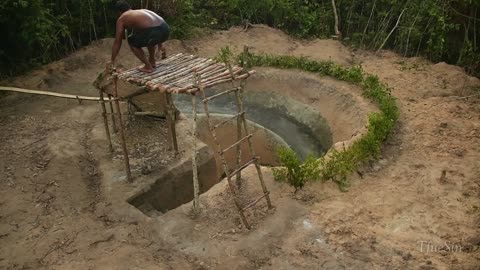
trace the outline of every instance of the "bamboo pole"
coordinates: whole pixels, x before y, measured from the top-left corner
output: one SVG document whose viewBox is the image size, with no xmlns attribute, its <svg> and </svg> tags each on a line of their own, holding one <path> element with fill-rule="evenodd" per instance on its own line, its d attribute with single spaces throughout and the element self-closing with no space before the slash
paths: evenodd
<svg viewBox="0 0 480 270">
<path fill-rule="evenodd" d="M 377 55 L 382 49 L 390 37 L 396 29 L 397 29 L 403 15 L 406 10 L 406 9 L 407 8 L 403 9 L 397 20 L 396 24 L 395 25 L 391 30 L 388 35 L 380 46 L 378 50 L 376 51 Z"/>
<path fill-rule="evenodd" d="M 240 104 L 236 98 L 237 113 L 240 117 L 237 117 L 237 142 L 241 141 L 242 136 L 242 132 L 241 127 L 242 123 L 241 118 L 244 115 L 240 115 L 240 114 L 242 110 Z M 241 166 L 241 145 L 239 142 L 236 147 L 236 171 L 237 169 L 238 171 Z M 235 76 L 233 72 L 232 66 L 228 63 L 228 69 L 232 80 L 231 85 L 232 83 L 232 87 L 235 87 Z M 236 183 L 239 188 L 241 185 L 241 171 L 239 171 L 236 175 Z M 235 95 L 238 95 L 239 88 L 235 91 Z M 248 133 L 244 135 L 248 136 Z"/>
<path fill-rule="evenodd" d="M 111 140 L 111 137 L 109 129 L 107 114 L 107 112 L 105 104 L 103 101 L 104 99 L 104 95 L 102 90 L 99 90 L 99 94 L 101 102 L 100 103 L 102 110 L 102 114 L 104 121 L 105 130 L 107 139 L 109 144 L 109 151 L 112 152 L 113 152 L 113 148 Z"/>
<path fill-rule="evenodd" d="M 118 79 L 115 75 L 113 79 L 114 83 L 114 89 L 115 105 L 117 112 L 119 122 L 120 132 L 120 136 L 124 157 L 124 159 L 127 176 L 127 180 L 132 183 L 132 180 L 130 166 L 128 153 L 125 139 L 124 126 L 122 120 L 121 112 L 119 103 L 118 98 Z"/>
<path fill-rule="evenodd" d="M 264 181 L 260 166 L 256 157 L 256 155 L 253 146 L 252 140 L 253 139 L 249 138 L 247 140 L 248 142 L 250 153 L 255 162 L 254 162 L 257 172 L 261 186 L 267 202 L 268 208 L 271 209 L 272 205 L 269 197 L 267 188 Z M 241 97 L 243 96 L 243 86 L 242 86 L 239 91 L 235 91 L 237 101 L 240 105 L 240 108 L 242 112 L 244 109 L 243 102 Z M 245 134 L 249 134 L 247 123 L 245 116 L 245 114 L 241 115 L 243 116 L 240 116 L 243 122 L 243 125 Z"/>
<path fill-rule="evenodd" d="M 200 210 L 199 197 L 199 184 L 198 177 L 197 158 L 196 160 L 197 152 L 197 130 L 196 132 L 197 124 L 197 107 L 196 98 L 195 94 L 192 94 L 192 108 L 193 118 L 192 137 L 193 143 L 192 148 L 193 146 L 192 157 L 192 164 L 193 180 L 194 194 L 193 207 L 195 212 L 198 212 Z M 197 74 L 195 73 L 195 83 L 197 86 L 200 80 Z"/>
<path fill-rule="evenodd" d="M 171 122 L 169 108 L 169 103 L 168 99 L 167 92 L 161 92 L 161 96 L 163 94 L 166 105 L 164 112 L 164 113 L 166 116 L 168 131 L 168 137 L 167 137 L 169 145 L 168 148 L 168 150 L 173 150 L 173 142 L 172 137 Z"/>
<path fill-rule="evenodd" d="M 374 1 L 370 15 L 366 25 L 363 32 L 360 44 L 361 47 L 363 47 L 365 35 L 366 35 L 368 27 L 369 27 L 376 5 L 376 1 L 378 0 L 374 0 Z"/>
<path fill-rule="evenodd" d="M 56 97 L 69 99 L 82 100 L 91 101 L 102 102 L 102 100 L 98 97 L 83 96 L 79 95 L 65 94 L 54 92 L 45 91 L 37 90 L 26 89 L 14 87 L 8 87 L 0 86 L 0 90 L 2 91 L 6 91 L 22 93 L 30 94 L 43 95 Z M 108 101 L 104 100 L 103 102 L 111 102 L 113 101 Z"/>
<path fill-rule="evenodd" d="M 408 49 L 410 38 L 411 33 L 414 26 L 418 18 L 419 14 L 418 12 L 413 21 L 413 22 L 408 31 L 407 39 L 404 55 L 404 57 L 407 57 L 408 51 Z"/>
<path fill-rule="evenodd" d="M 166 107 L 167 113 L 167 123 L 170 135 L 171 140 L 170 141 L 176 156 L 178 153 L 178 144 L 176 136 L 175 117 L 175 112 L 172 99 L 170 93 L 166 92 L 165 93 L 165 98 L 167 105 L 167 109 Z"/>
<path fill-rule="evenodd" d="M 113 103 L 111 102 L 110 103 L 110 108 L 112 123 L 113 132 L 116 133 L 118 132 L 115 118 L 114 111 Z M 112 99 L 112 96 L 110 95 L 108 95 L 108 99 L 111 101 Z"/>
</svg>

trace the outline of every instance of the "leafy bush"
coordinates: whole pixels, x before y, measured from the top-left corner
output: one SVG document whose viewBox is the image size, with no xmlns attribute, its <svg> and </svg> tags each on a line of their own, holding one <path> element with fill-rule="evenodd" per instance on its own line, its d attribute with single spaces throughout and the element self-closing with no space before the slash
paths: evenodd
<svg viewBox="0 0 480 270">
<path fill-rule="evenodd" d="M 379 0 L 367 1 L 343 0 L 337 2 L 343 41 L 353 46 L 377 51 L 384 42 L 386 49 L 392 49 L 405 56 L 425 56 L 434 61 L 443 61 L 464 66 L 471 74 L 480 75 L 480 48 L 479 44 L 480 26 L 478 28 L 480 1 L 439 0 L 405 1 Z M 66 0 L 62 1 L 46 0 L 1 0 L 0 5 L 0 26 L 4 34 L 0 48 L 0 72 L 7 75 L 16 74 L 34 66 L 55 60 L 95 40 L 114 35 L 116 15 L 112 8 L 113 0 Z M 282 30 L 294 36 L 303 38 L 330 37 L 334 32 L 333 8 L 330 1 L 297 0 L 129 0 L 133 8 L 148 8 L 162 15 L 172 27 L 172 38 L 187 38 L 193 36 L 197 28 L 227 29 L 232 26 L 259 23 L 268 25 Z M 387 40 L 387 37 L 396 24 L 400 14 L 403 14 L 398 27 Z M 305 65 L 313 64 L 308 70 L 319 68 L 313 63 L 305 62 Z"/>
<path fill-rule="evenodd" d="M 303 163 L 298 156 L 294 151 L 287 147 L 280 147 L 277 151 L 278 156 L 281 163 L 284 167 L 274 168 L 273 169 L 274 178 L 278 181 L 287 183 L 294 187 L 296 192 L 300 189 L 305 185 L 307 181 L 312 180 L 318 179 L 320 171 L 319 168 L 320 160 L 310 154 Z"/>
</svg>

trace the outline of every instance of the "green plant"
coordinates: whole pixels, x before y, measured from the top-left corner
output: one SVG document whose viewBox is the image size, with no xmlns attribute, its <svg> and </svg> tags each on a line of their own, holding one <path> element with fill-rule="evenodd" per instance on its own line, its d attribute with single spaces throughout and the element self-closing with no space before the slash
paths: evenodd
<svg viewBox="0 0 480 270">
<path fill-rule="evenodd" d="M 417 1 L 375 0 L 367 1 L 343 0 L 337 2 L 337 8 L 340 19 L 340 29 L 345 43 L 358 48 L 377 50 L 383 43 L 385 49 L 391 49 L 405 56 L 425 56 L 434 61 L 442 61 L 463 66 L 472 74 L 480 76 L 480 28 L 478 24 L 480 17 L 480 1 L 452 0 L 429 0 Z M 34 66 L 55 60 L 95 40 L 114 35 L 116 15 L 111 6 L 115 0 L 28 0 L 2 0 L 0 4 L 0 26 L 4 35 L 0 47 L 0 72 L 9 75 L 16 74 Z M 183 39 L 193 37 L 199 28 L 226 29 L 234 25 L 264 24 L 280 29 L 291 35 L 304 38 L 329 37 L 335 33 L 334 28 L 333 8 L 330 1 L 300 0 L 154 0 L 147 1 L 136 0 L 128 0 L 133 8 L 148 8 L 162 15 L 170 25 L 172 30 L 171 37 Z M 398 19 L 399 25 L 395 27 Z"/>
<path fill-rule="evenodd" d="M 310 180 L 319 178 L 319 164 L 320 160 L 310 154 L 303 163 L 296 153 L 291 149 L 287 147 L 280 147 L 277 151 L 278 156 L 279 160 L 283 167 L 273 168 L 274 179 L 280 182 L 285 182 L 289 184 L 295 188 L 295 192 L 304 187 L 305 183 Z"/>
<path fill-rule="evenodd" d="M 235 57 L 229 46 L 221 47 L 216 57 L 215 58 L 216 61 L 219 62 L 227 64 L 231 64 L 235 61 Z"/>
</svg>

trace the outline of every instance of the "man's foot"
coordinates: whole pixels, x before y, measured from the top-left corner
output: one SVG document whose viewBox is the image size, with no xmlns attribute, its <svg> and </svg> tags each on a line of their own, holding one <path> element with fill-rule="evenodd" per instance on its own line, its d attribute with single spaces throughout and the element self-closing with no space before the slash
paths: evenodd
<svg viewBox="0 0 480 270">
<path fill-rule="evenodd" d="M 152 68 L 156 68 L 156 62 L 155 57 L 150 57 L 149 60 L 150 65 L 151 63 Z"/>
<path fill-rule="evenodd" d="M 146 72 L 144 73 L 149 73 L 153 72 L 153 68 L 150 66 L 144 65 L 143 67 L 139 68 L 139 71 Z"/>
<path fill-rule="evenodd" d="M 163 59 L 161 60 L 168 58 L 166 57 L 166 53 L 167 52 L 163 51 L 158 50 L 156 54 L 156 58 Z"/>
</svg>

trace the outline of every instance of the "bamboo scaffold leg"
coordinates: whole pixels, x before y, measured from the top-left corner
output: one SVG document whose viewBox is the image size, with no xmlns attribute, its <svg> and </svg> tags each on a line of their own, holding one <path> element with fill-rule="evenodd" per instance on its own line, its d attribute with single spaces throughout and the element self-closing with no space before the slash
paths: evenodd
<svg viewBox="0 0 480 270">
<path fill-rule="evenodd" d="M 114 133 L 117 133 L 117 127 L 115 117 L 113 103 L 111 101 L 112 95 L 108 95 L 110 109 L 112 122 L 112 128 Z"/>
<path fill-rule="evenodd" d="M 192 112 L 193 116 L 192 139 L 193 143 L 192 148 L 193 148 L 192 155 L 192 165 L 193 181 L 194 193 L 193 210 L 198 213 L 200 209 L 199 198 L 199 186 L 198 177 L 197 158 L 196 160 L 197 154 L 197 130 L 196 132 L 197 126 L 197 106 L 196 97 L 195 93 L 192 93 Z M 195 73 L 194 79 L 195 81 L 195 85 L 198 85 L 200 81 L 200 77 Z"/>
<path fill-rule="evenodd" d="M 100 100 L 101 100 L 100 104 L 102 109 L 102 114 L 104 122 L 105 129 L 106 135 L 109 145 L 109 151 L 113 153 L 113 149 L 112 145 L 110 132 L 108 123 L 107 112 L 104 100 L 104 95 L 102 90 L 99 90 Z"/>
<path fill-rule="evenodd" d="M 120 107 L 118 99 L 118 80 L 117 76 L 114 76 L 113 81 L 114 79 L 114 86 L 115 107 L 116 109 L 119 122 L 120 133 L 120 137 L 123 150 L 125 165 L 125 167 L 127 175 L 127 181 L 132 182 L 129 159 L 126 144 L 125 138 L 124 127 L 122 119 Z"/>
<path fill-rule="evenodd" d="M 166 109 L 167 123 L 169 131 L 170 137 L 171 146 L 172 146 L 174 151 L 177 156 L 178 153 L 178 144 L 176 135 L 175 118 L 175 109 L 173 103 L 172 97 L 170 93 L 165 92 Z"/>
</svg>

